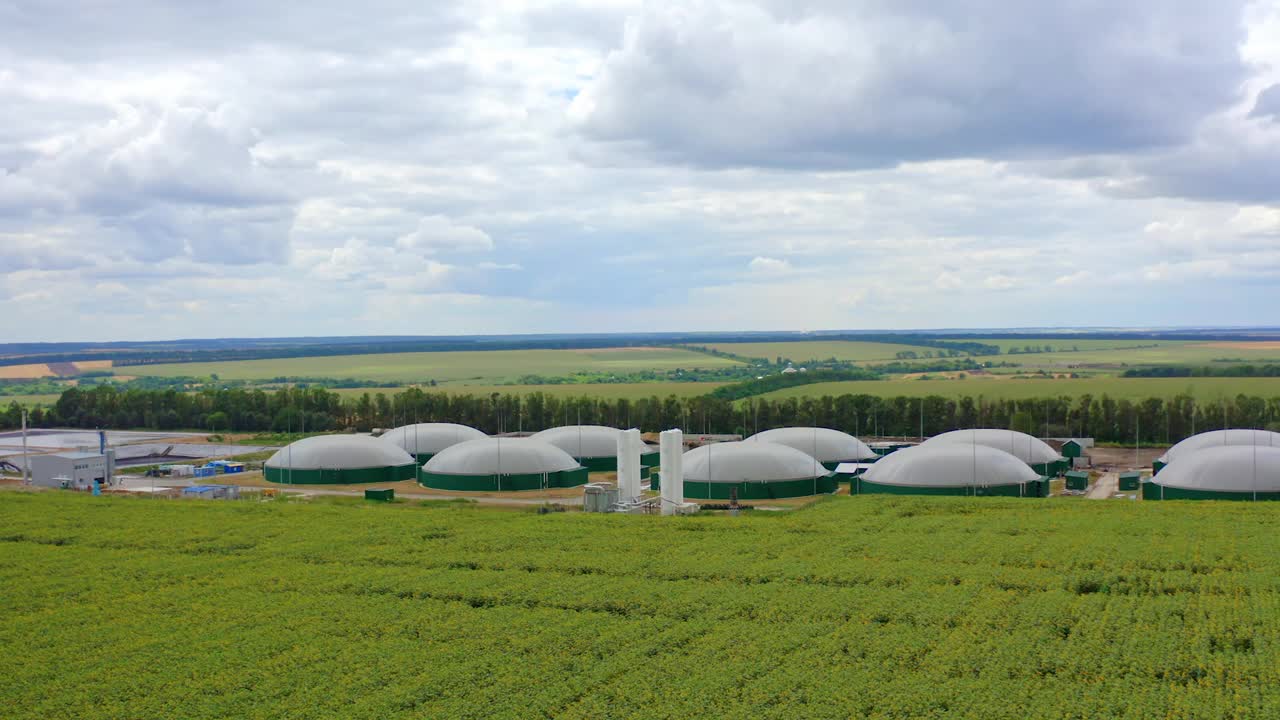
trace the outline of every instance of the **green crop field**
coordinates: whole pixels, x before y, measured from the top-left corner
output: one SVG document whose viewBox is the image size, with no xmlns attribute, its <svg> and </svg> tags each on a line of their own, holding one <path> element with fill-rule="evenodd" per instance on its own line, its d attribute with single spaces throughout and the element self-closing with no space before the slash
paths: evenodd
<svg viewBox="0 0 1280 720">
<path fill-rule="evenodd" d="M 227 380 L 262 380 L 277 377 L 314 377 L 347 378 L 376 381 L 425 382 L 431 380 L 444 383 L 485 385 L 515 380 L 525 375 L 561 376 L 577 371 L 626 373 L 648 370 L 672 370 L 680 368 L 711 368 L 737 365 L 736 361 L 684 350 L 663 348 L 610 348 L 585 350 L 539 350 L 405 353 L 311 357 L 203 363 L 179 363 L 119 367 L 115 370 L 120 375 L 180 376 L 206 377 L 215 374 Z"/>
<path fill-rule="evenodd" d="M 631 400 L 655 396 L 664 399 L 670 396 L 689 397 L 704 395 L 725 383 L 661 382 L 646 383 L 562 384 L 534 385 L 455 385 L 420 388 L 425 392 L 446 392 L 458 394 L 488 395 L 494 393 L 517 395 L 522 396 L 537 392 L 552 396 L 563 397 L 624 398 Z M 333 391 L 345 398 L 358 397 L 367 391 L 371 396 L 381 393 L 389 396 L 401 392 L 406 388 L 342 388 Z"/>
<path fill-rule="evenodd" d="M 979 342 L 1000 346 L 1004 353 L 998 356 L 986 356 L 977 359 L 1014 363 L 1031 368 L 1064 368 L 1075 365 L 1096 365 L 1116 370 L 1128 365 L 1172 364 L 1210 365 L 1219 360 L 1241 361 L 1253 363 L 1280 362 L 1280 344 L 1269 342 L 1215 343 L 1178 341 L 1122 340 L 1073 340 L 1069 338 L 1048 337 L 1016 340 L 979 338 Z M 833 358 L 858 362 L 892 361 L 899 351 L 936 352 L 934 348 L 882 343 L 847 341 L 798 341 L 766 343 L 717 343 L 708 347 L 745 356 L 773 359 L 780 356 L 798 361 Z M 1010 348 L 1021 349 L 1028 345 L 1053 347 L 1055 352 L 1006 354 Z"/>
<path fill-rule="evenodd" d="M 850 341 L 798 341 L 793 342 L 729 343 L 716 343 L 706 344 L 710 348 L 747 357 L 767 359 L 772 362 L 778 357 L 785 357 L 797 362 L 835 358 L 839 360 L 856 361 L 890 361 L 895 359 L 896 353 L 903 351 L 920 352 L 933 349 L 917 346 L 872 342 Z"/>
<path fill-rule="evenodd" d="M 1110 376 L 1075 379 L 1017 379 L 1003 378 L 985 379 L 973 376 L 962 380 L 953 379 L 861 381 L 818 383 L 783 389 L 759 396 L 763 398 L 818 397 L 825 395 L 864 394 L 882 397 L 908 396 L 977 397 L 1015 399 L 1106 394 L 1116 399 L 1168 398 L 1180 394 L 1188 394 L 1200 401 L 1210 402 L 1240 394 L 1274 397 L 1280 396 L 1280 378 L 1123 378 Z"/>
<path fill-rule="evenodd" d="M 1280 507 L 1273 504 L 840 496 L 798 512 L 684 518 L 500 511 L 452 505 L 186 501 L 0 492 L 1 645 L 7 649 L 0 687 L 7 718 L 232 718 L 697 718 L 1275 718 L 1280 712 Z"/>
<path fill-rule="evenodd" d="M 35 405 L 50 406 L 57 402 L 60 396 L 57 394 L 39 394 L 35 395 L 20 395 L 0 396 L 0 406 L 7 406 L 12 402 L 17 402 L 21 405 L 30 407 Z"/>
</svg>

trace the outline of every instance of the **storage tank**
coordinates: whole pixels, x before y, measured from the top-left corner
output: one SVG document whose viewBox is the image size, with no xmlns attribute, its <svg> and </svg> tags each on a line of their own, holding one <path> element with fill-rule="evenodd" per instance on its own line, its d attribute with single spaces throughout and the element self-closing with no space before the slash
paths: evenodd
<svg viewBox="0 0 1280 720">
<path fill-rule="evenodd" d="M 1188 437 L 1174 445 L 1153 463 L 1153 471 L 1157 474 L 1177 458 L 1188 456 L 1202 449 L 1226 446 L 1255 446 L 1280 447 L 1280 433 L 1265 430 L 1243 429 L 1225 429 L 1205 432 Z"/>
<path fill-rule="evenodd" d="M 289 484 L 342 484 L 380 482 L 391 482 L 413 478 L 417 467 L 413 458 L 401 448 L 373 437 L 353 435 L 324 435 L 301 439 L 276 452 L 264 465 L 264 478 L 271 482 Z"/>
<path fill-rule="evenodd" d="M 1142 484 L 1143 500 L 1198 499 L 1243 500 L 1280 500 L 1280 448 L 1264 445 L 1219 445 L 1200 448 L 1188 453 L 1181 453 L 1157 475 Z"/>
<path fill-rule="evenodd" d="M 418 480 L 423 486 L 438 489 L 472 491 L 518 491 L 580 486 L 588 481 L 588 470 L 560 448 L 532 438 L 483 438 L 457 444 L 443 450 L 422 466 Z"/>
<path fill-rule="evenodd" d="M 987 428 L 950 431 L 929 438 L 922 445 L 931 445 L 953 443 L 982 445 L 1006 452 L 1020 459 L 1039 475 L 1054 476 L 1069 468 L 1069 462 L 1045 442 L 1026 433 L 1004 429 Z"/>
<path fill-rule="evenodd" d="M 876 461 L 880 456 L 858 438 L 835 429 L 815 427 L 788 427 L 768 430 L 760 432 L 747 438 L 747 442 L 769 442 L 787 446 L 805 453 L 818 460 L 826 469 L 835 471 L 841 463 L 864 463 Z M 837 479 L 843 481 L 851 480 L 852 475 L 844 476 L 838 475 Z"/>
<path fill-rule="evenodd" d="M 535 433 L 532 438 L 555 446 L 563 450 L 591 472 L 615 472 L 617 468 L 617 436 L 623 431 L 617 428 L 595 425 L 573 425 L 552 428 Z M 641 443 L 641 479 L 647 479 L 651 471 L 659 462 L 658 447 Z"/>
<path fill-rule="evenodd" d="M 853 486 L 855 492 L 863 494 L 882 493 L 942 495 L 997 495 L 1027 497 L 1043 497 L 1048 495 L 1049 480 L 1035 471 L 1019 458 L 1006 452 L 982 444 L 964 443 L 926 444 L 898 451 L 883 458 L 855 480 Z"/>
<path fill-rule="evenodd" d="M 481 431 L 462 424 L 429 422 L 412 424 L 395 428 L 381 435 L 380 440 L 396 445 L 415 457 L 418 464 L 425 463 L 436 454 L 450 446 L 463 442 L 488 437 Z"/>
<path fill-rule="evenodd" d="M 684 482 L 684 496 L 688 498 L 729 499 L 735 489 L 738 498 L 743 500 L 774 499 L 832 493 L 837 489 L 836 475 L 810 456 L 789 446 L 759 441 L 739 441 L 710 444 L 685 452 L 681 459 Z"/>
</svg>

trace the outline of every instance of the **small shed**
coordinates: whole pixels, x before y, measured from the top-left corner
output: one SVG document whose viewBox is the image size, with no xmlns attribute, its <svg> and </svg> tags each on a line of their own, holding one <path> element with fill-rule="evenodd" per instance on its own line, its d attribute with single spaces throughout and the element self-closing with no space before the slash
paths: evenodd
<svg viewBox="0 0 1280 720">
<path fill-rule="evenodd" d="M 1089 482 L 1089 473 L 1082 471 L 1069 471 L 1065 474 L 1066 482 L 1065 489 L 1075 491 L 1083 491 L 1087 490 Z"/>
<path fill-rule="evenodd" d="M 395 498 L 395 492 L 393 488 L 369 488 L 364 490 L 364 499 L 368 500 L 384 502 L 392 502 Z"/>
<path fill-rule="evenodd" d="M 1135 491 L 1139 490 L 1141 482 L 1141 473 L 1138 471 L 1130 471 L 1119 474 L 1119 490 L 1123 492 L 1128 491 Z"/>
<path fill-rule="evenodd" d="M 1083 457 L 1087 446 L 1084 441 L 1075 438 L 1066 440 L 1062 445 L 1061 454 L 1067 458 L 1076 458 Z"/>
</svg>

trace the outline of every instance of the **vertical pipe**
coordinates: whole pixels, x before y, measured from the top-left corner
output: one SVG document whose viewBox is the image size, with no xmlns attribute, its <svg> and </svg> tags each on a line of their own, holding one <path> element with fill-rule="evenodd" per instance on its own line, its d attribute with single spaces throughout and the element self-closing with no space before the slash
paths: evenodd
<svg viewBox="0 0 1280 720">
<path fill-rule="evenodd" d="M 27 434 L 28 412 L 26 407 L 22 408 L 22 440 L 23 462 L 23 482 L 25 486 L 31 484 L 31 476 L 29 464 L 29 457 L 27 439 Z"/>
<path fill-rule="evenodd" d="M 674 515 L 677 507 L 683 503 L 683 475 L 682 471 L 683 435 L 680 429 L 665 430 L 660 434 L 661 506 L 663 515 Z"/>
</svg>

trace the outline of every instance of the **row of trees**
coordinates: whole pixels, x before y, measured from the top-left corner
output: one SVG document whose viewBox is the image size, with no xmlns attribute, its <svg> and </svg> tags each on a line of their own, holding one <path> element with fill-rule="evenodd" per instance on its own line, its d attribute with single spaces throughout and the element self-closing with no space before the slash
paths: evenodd
<svg viewBox="0 0 1280 720">
<path fill-rule="evenodd" d="M 749 434 L 774 427 L 804 425 L 832 427 L 858 435 L 927 436 L 962 427 L 1005 427 L 1041 436 L 1088 436 L 1104 442 L 1171 443 L 1197 432 L 1226 427 L 1280 428 L 1280 399 L 1241 395 L 1207 404 L 1184 395 L 1135 401 L 1091 396 L 1021 399 L 880 397 L 853 394 L 781 399 L 749 398 L 740 402 L 710 396 L 625 399 L 556 396 L 536 392 L 521 396 L 512 394 L 460 395 L 409 389 L 393 396 L 366 393 L 349 399 L 320 388 L 294 388 L 271 391 L 236 388 L 185 393 L 172 390 L 119 389 L 101 385 L 90 390 L 70 389 L 50 408 L 31 411 L 32 427 L 191 429 L 234 432 L 368 429 L 421 421 L 456 421 L 488 432 L 533 431 L 566 424 L 598 424 L 655 431 L 674 426 L 697 432 Z M 0 414 L 0 428 L 17 428 L 21 420 L 21 408 L 14 402 Z"/>
</svg>

